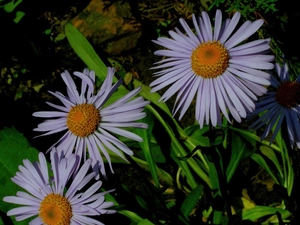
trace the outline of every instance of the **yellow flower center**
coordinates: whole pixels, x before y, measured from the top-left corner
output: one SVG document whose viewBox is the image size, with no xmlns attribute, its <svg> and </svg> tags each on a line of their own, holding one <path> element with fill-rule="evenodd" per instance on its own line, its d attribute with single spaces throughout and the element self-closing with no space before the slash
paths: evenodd
<svg viewBox="0 0 300 225">
<path fill-rule="evenodd" d="M 282 84 L 277 88 L 276 97 L 276 101 L 281 105 L 285 107 L 289 107 L 290 108 L 295 107 L 295 106 L 300 104 L 300 84 L 296 82 L 286 82 Z"/>
<path fill-rule="evenodd" d="M 69 202 L 65 197 L 58 194 L 50 194 L 45 197 L 41 203 L 39 210 L 39 215 L 44 223 L 44 224 L 49 225 L 69 225 L 71 220 L 72 214 L 72 208 Z"/>
<path fill-rule="evenodd" d="M 85 137 L 89 135 L 94 132 L 97 128 L 99 124 L 100 120 L 100 116 L 99 112 L 95 107 L 93 104 L 83 104 L 72 107 L 67 117 L 67 125 L 70 131 L 77 136 L 81 137 Z"/>
<path fill-rule="evenodd" d="M 192 69 L 197 75 L 202 77 L 205 78 L 214 78 L 224 73 L 229 64 L 229 54 L 226 48 L 218 41 L 214 41 L 212 42 L 207 42 L 203 43 L 196 48 L 192 53 L 191 59 L 192 63 Z"/>
</svg>

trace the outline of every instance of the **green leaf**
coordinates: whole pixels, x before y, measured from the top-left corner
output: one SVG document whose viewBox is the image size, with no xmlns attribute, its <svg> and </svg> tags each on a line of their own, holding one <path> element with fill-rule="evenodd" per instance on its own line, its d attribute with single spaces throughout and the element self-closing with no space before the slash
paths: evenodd
<svg viewBox="0 0 300 225">
<path fill-rule="evenodd" d="M 277 213 L 275 212 L 278 212 L 284 216 L 281 217 L 286 218 L 289 214 L 290 216 L 290 212 L 287 210 L 279 208 L 275 208 L 266 206 L 257 206 L 251 209 L 243 210 L 242 215 L 242 219 L 245 220 L 249 220 L 254 221 L 260 218 L 269 215 L 273 215 Z"/>
<path fill-rule="evenodd" d="M 221 162 L 211 162 L 208 160 L 207 160 L 209 168 L 209 176 L 212 188 L 212 190 L 220 190 L 220 182 L 219 184 L 220 179 L 223 179 L 219 177 L 219 174 L 215 165 L 215 163 L 217 164 Z"/>
<path fill-rule="evenodd" d="M 132 223 L 130 224 L 137 224 L 144 220 L 144 219 L 134 212 L 127 210 L 118 210 L 118 214 L 119 213 L 127 217 L 131 220 Z M 111 194 L 107 193 L 105 196 L 105 201 L 108 202 L 113 202 L 114 204 L 114 206 L 119 206 L 119 204 L 116 200 Z M 102 188 L 101 190 L 104 192 L 105 190 Z"/>
<path fill-rule="evenodd" d="M 5 4 L 4 7 L 3 7 L 6 12 L 9 13 L 13 12 L 17 6 L 21 3 L 22 3 L 22 0 L 19 0 L 16 2 L 13 0 L 10 2 Z"/>
<path fill-rule="evenodd" d="M 232 140 L 231 157 L 230 161 L 226 170 L 227 183 L 230 181 L 236 170 L 236 169 L 241 161 L 252 154 L 252 152 L 246 148 L 246 144 L 245 143 L 242 139 L 237 133 L 233 132 L 232 135 Z"/>
<path fill-rule="evenodd" d="M 256 153 L 255 153 L 250 157 L 255 161 L 264 169 L 265 169 L 274 180 L 278 185 L 279 183 L 276 177 L 271 170 L 266 162 L 262 156 Z"/>
<path fill-rule="evenodd" d="M 265 140 L 262 140 L 261 142 L 261 138 L 254 134 L 248 131 L 242 130 L 231 126 L 227 127 L 229 128 L 240 133 L 241 135 L 245 137 L 246 140 L 249 140 L 249 138 L 258 142 L 260 142 L 265 145 L 269 146 L 273 149 L 277 151 L 280 151 L 279 147 L 273 144 L 270 144 L 270 142 Z"/>
<path fill-rule="evenodd" d="M 13 20 L 16 24 L 20 22 L 20 21 L 25 15 L 25 13 L 21 11 L 18 11 L 14 14 L 16 14 L 16 16 L 14 20 Z"/>
<path fill-rule="evenodd" d="M 174 182 L 172 176 L 170 174 L 156 166 L 156 173 L 160 180 L 167 186 L 172 186 Z M 132 156 L 130 157 L 142 168 L 148 171 L 149 171 L 149 166 L 147 162 L 139 158 Z"/>
<path fill-rule="evenodd" d="M 201 199 L 203 193 L 203 189 L 204 189 L 202 185 L 200 186 L 198 186 L 191 191 L 187 196 L 183 202 L 180 209 L 181 212 L 186 219 L 188 219 L 188 217 L 192 211 L 195 207 L 199 199 Z"/>
<path fill-rule="evenodd" d="M 133 84 L 135 88 L 140 87 L 142 87 L 142 89 L 139 94 L 145 98 L 145 99 L 149 100 L 154 104 L 160 108 L 164 111 L 172 118 L 172 114 L 169 109 L 167 105 L 164 103 L 159 101 L 159 100 L 161 96 L 157 93 L 156 92 L 152 93 L 151 94 L 151 90 L 149 86 L 145 85 L 139 81 L 135 79 L 134 78 Z"/>
<path fill-rule="evenodd" d="M 147 219 L 144 219 L 137 224 L 138 225 L 152 225 L 154 224 Z"/>
<path fill-rule="evenodd" d="M 152 153 L 153 161 L 156 163 L 166 163 L 166 159 L 162 152 L 160 145 L 157 144 L 156 141 L 153 140 L 153 136 L 151 139 L 150 148 Z M 137 156 L 141 159 L 146 160 L 146 158 L 143 151 L 141 150 L 136 152 L 136 156 Z M 131 144 L 127 145 L 127 143 L 125 144 L 128 146 L 132 146 Z"/>
<path fill-rule="evenodd" d="M 0 225 L 4 225 L 2 218 L 0 216 Z"/>
<path fill-rule="evenodd" d="M 224 137 L 220 135 L 216 137 L 215 140 L 214 139 L 211 143 L 212 146 L 216 145 L 220 145 L 223 141 Z"/>
<path fill-rule="evenodd" d="M 188 137 L 191 142 L 193 142 L 194 145 L 199 146 L 197 145 L 204 147 L 209 147 L 210 145 L 210 141 L 208 137 L 204 137 L 203 134 L 209 130 L 209 126 L 204 126 L 201 130 L 198 124 L 197 124 L 189 126 L 185 130 L 184 128 L 185 133 L 190 137 Z"/>
<path fill-rule="evenodd" d="M 145 200 L 140 196 L 138 195 L 134 195 L 140 207 L 141 207 L 145 210 L 148 211 L 152 210 L 149 208 L 149 206 Z"/>
<path fill-rule="evenodd" d="M 0 162 L 0 199 L 6 196 L 15 196 L 18 190 L 19 191 L 23 189 L 12 182 L 11 179 L 15 175 L 18 170 L 18 166 L 23 164 L 23 159 L 29 159 L 31 162 L 38 161 L 38 151 L 34 148 L 30 146 L 26 138 L 14 128 L 6 128 L 0 131 L 0 149 L 1 153 Z M 0 201 L 0 210 L 6 212 L 11 209 L 16 207 L 16 205 Z M 28 224 L 28 220 L 22 221 L 14 224 Z"/>
<path fill-rule="evenodd" d="M 101 59 L 97 54 L 91 45 L 87 40 L 72 24 L 68 23 L 65 26 L 65 33 L 70 45 L 79 57 L 87 66 L 90 70 L 94 70 L 97 77 L 102 81 L 106 78 L 107 72 L 107 68 L 103 61 Z M 118 80 L 114 77 L 114 82 Z"/>
<path fill-rule="evenodd" d="M 285 178 L 283 177 L 283 173 L 281 169 L 281 165 L 279 163 L 279 161 L 278 161 L 274 151 L 270 147 L 266 146 L 260 146 L 260 150 L 262 153 L 264 155 L 272 161 L 275 165 L 280 175 L 281 179 Z"/>
<path fill-rule="evenodd" d="M 148 110 L 147 112 L 147 116 L 140 121 L 148 124 L 148 129 L 135 129 L 135 133 L 139 135 L 139 136 L 143 138 L 143 142 L 140 142 L 140 145 L 144 153 L 144 155 L 149 166 L 149 169 L 153 179 L 155 186 L 159 188 L 159 183 L 158 176 L 156 172 L 156 165 L 153 159 L 152 150 L 150 146 L 150 142 L 152 134 L 152 130 L 154 123 L 154 117 Z"/>
<path fill-rule="evenodd" d="M 282 137 L 281 130 L 282 129 L 280 129 L 276 137 L 276 140 L 281 150 L 281 155 L 283 166 L 283 171 L 284 177 L 283 182 L 284 182 L 283 186 L 287 188 L 288 193 L 289 197 L 293 188 L 294 180 L 294 172 L 293 168 L 289 154 L 289 152 L 286 146 L 285 142 Z"/>
</svg>

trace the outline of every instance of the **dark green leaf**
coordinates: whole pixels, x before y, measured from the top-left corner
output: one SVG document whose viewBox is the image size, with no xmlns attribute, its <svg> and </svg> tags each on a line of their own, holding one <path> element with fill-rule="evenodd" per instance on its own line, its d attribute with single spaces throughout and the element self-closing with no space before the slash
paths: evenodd
<svg viewBox="0 0 300 225">
<path fill-rule="evenodd" d="M 203 186 L 198 186 L 192 190 L 187 196 L 183 202 L 181 206 L 180 210 L 184 217 L 187 218 L 195 207 L 199 199 L 201 199 L 201 197 L 203 193 Z"/>
<path fill-rule="evenodd" d="M 202 135 L 204 134 L 209 130 L 209 126 L 204 126 L 201 130 L 198 124 L 187 127 L 184 131 L 185 131 L 185 133 L 190 137 L 188 137 L 190 141 L 192 141 L 194 145 L 199 146 L 197 145 L 201 146 L 206 147 L 210 146 L 209 138 Z"/>
<path fill-rule="evenodd" d="M 233 132 L 232 135 L 232 142 L 231 153 L 231 157 L 230 161 L 226 170 L 227 183 L 230 181 L 236 169 L 241 161 L 252 154 L 252 151 L 251 151 L 247 148 L 245 143 L 243 139 L 235 132 Z"/>
<path fill-rule="evenodd" d="M 35 148 L 31 147 L 25 137 L 14 128 L 6 128 L 0 131 L 0 149 L 1 153 L 0 162 L 0 199 L 6 196 L 15 196 L 18 190 L 19 191 L 23 189 L 12 182 L 11 178 L 17 174 L 15 173 L 19 170 L 18 167 L 19 165 L 23 165 L 23 160 L 28 159 L 33 162 L 38 160 L 38 152 Z M 16 207 L 16 205 L 0 201 L 0 209 L 5 212 L 11 209 Z M 26 221 L 22 221 L 15 224 L 28 224 L 28 220 Z"/>
<path fill-rule="evenodd" d="M 279 183 L 276 176 L 275 176 L 266 162 L 262 156 L 256 153 L 255 153 L 250 157 L 255 161 L 264 169 L 265 169 L 274 180 L 278 185 Z"/>
<path fill-rule="evenodd" d="M 283 179 L 283 174 L 280 163 L 279 162 L 277 159 L 277 158 L 274 151 L 270 147 L 266 146 L 260 146 L 260 150 L 262 153 L 264 155 L 272 161 L 275 165 L 280 175 L 281 179 Z"/>
<path fill-rule="evenodd" d="M 148 129 L 135 129 L 135 131 L 139 136 L 143 138 L 143 142 L 140 142 L 140 145 L 142 149 L 147 162 L 149 166 L 149 169 L 153 179 L 154 183 L 156 187 L 159 187 L 159 182 L 158 177 L 156 171 L 156 165 L 153 159 L 152 150 L 150 146 L 150 142 L 152 134 L 152 130 L 154 122 L 154 118 L 150 112 L 148 110 L 147 115 L 147 116 L 140 121 L 148 124 Z"/>
</svg>

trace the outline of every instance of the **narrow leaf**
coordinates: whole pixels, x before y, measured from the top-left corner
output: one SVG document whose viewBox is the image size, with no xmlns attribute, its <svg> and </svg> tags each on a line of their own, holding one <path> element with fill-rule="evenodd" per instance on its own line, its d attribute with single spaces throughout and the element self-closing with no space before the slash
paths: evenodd
<svg viewBox="0 0 300 225">
<path fill-rule="evenodd" d="M 201 199 L 203 192 L 203 186 L 201 185 L 202 186 L 198 186 L 191 191 L 187 196 L 183 202 L 180 209 L 181 212 L 186 219 L 188 219 L 188 217 L 192 211 L 195 207 L 199 199 Z"/>
<path fill-rule="evenodd" d="M 285 178 L 283 177 L 283 173 L 281 169 L 281 165 L 279 163 L 279 161 L 278 161 L 274 151 L 270 147 L 266 146 L 260 146 L 260 150 L 262 153 L 263 154 L 272 161 L 275 165 L 280 175 L 281 179 Z"/>
<path fill-rule="evenodd" d="M 258 136 L 248 131 L 243 130 L 236 128 L 232 126 L 229 126 L 227 127 L 238 132 L 248 140 L 249 138 L 258 142 L 260 142 L 265 145 L 269 146 L 273 149 L 277 151 L 280 151 L 279 147 L 273 144 L 270 144 L 270 142 L 265 140 L 260 140 L 262 139 Z"/>
<path fill-rule="evenodd" d="M 256 206 L 256 207 L 242 211 L 242 219 L 245 220 L 249 220 L 254 221 L 260 218 L 269 215 L 273 215 L 277 213 L 275 212 L 278 212 L 283 215 L 284 215 L 283 218 L 286 218 L 289 214 L 290 216 L 290 212 L 287 210 L 279 208 L 275 208 L 266 206 Z"/>
<path fill-rule="evenodd" d="M 248 150 L 245 143 L 239 135 L 235 132 L 233 132 L 232 135 L 232 140 L 231 157 L 230 161 L 226 170 L 227 183 L 230 181 L 236 170 L 236 169 L 241 161 L 252 154 L 252 151 Z"/>
<path fill-rule="evenodd" d="M 158 176 L 156 172 L 156 165 L 154 161 L 150 143 L 152 133 L 152 129 L 154 124 L 154 118 L 152 114 L 148 111 L 147 114 L 147 116 L 140 121 L 148 124 L 148 129 L 135 129 L 135 131 L 139 136 L 143 138 L 143 142 L 140 142 L 140 145 L 142 149 L 146 160 L 149 166 L 149 169 L 153 179 L 155 186 L 159 188 L 159 183 Z"/>
<path fill-rule="evenodd" d="M 90 70 L 94 70 L 97 77 L 102 81 L 104 80 L 107 74 L 107 68 L 103 61 L 101 59 L 97 54 L 91 45 L 87 40 L 72 24 L 68 23 L 65 26 L 65 33 L 70 45 L 79 57 L 87 66 Z M 114 76 L 114 81 L 118 81 L 117 80 Z"/>
<path fill-rule="evenodd" d="M 144 219 L 137 224 L 139 225 L 152 225 L 154 224 L 147 219 Z"/>
<path fill-rule="evenodd" d="M 255 161 L 264 169 L 265 169 L 274 180 L 278 185 L 279 183 L 276 177 L 271 170 L 266 162 L 262 156 L 256 153 L 255 153 L 250 157 Z"/>
</svg>

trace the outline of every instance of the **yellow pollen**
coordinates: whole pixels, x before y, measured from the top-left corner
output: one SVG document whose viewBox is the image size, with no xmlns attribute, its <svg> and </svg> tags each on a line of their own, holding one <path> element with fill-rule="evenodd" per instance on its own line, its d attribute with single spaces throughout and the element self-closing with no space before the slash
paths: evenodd
<svg viewBox="0 0 300 225">
<path fill-rule="evenodd" d="M 287 107 L 291 108 L 296 106 L 300 104 L 300 84 L 296 82 L 284 82 L 284 83 L 280 85 L 277 89 L 277 91 L 275 97 L 277 102 L 284 107 Z"/>
<path fill-rule="evenodd" d="M 72 107 L 67 117 L 67 125 L 70 131 L 75 135 L 81 137 L 85 137 L 89 135 L 94 132 L 97 128 L 99 124 L 100 120 L 100 116 L 99 112 L 95 107 L 93 104 L 83 104 Z"/>
<path fill-rule="evenodd" d="M 72 217 L 72 208 L 69 202 L 65 197 L 58 194 L 50 194 L 45 197 L 41 203 L 39 210 L 39 215 L 45 225 L 69 225 Z"/>
<path fill-rule="evenodd" d="M 226 48 L 218 41 L 215 41 L 211 42 L 207 42 L 203 43 L 196 48 L 192 53 L 191 59 L 192 63 L 192 69 L 196 74 L 196 75 L 200 76 L 204 78 L 214 78 L 224 73 L 229 64 L 229 54 Z"/>
</svg>

